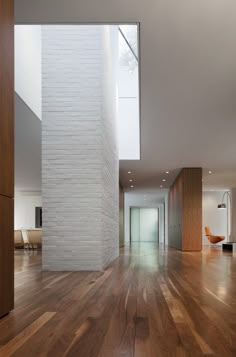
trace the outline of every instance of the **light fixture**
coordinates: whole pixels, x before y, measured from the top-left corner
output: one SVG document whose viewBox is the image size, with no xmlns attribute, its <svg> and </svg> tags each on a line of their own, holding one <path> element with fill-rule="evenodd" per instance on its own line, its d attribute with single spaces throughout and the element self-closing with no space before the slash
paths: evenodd
<svg viewBox="0 0 236 357">
<path fill-rule="evenodd" d="M 135 186 L 132 185 L 129 187 L 133 188 Z"/>
<path fill-rule="evenodd" d="M 162 186 L 164 185 L 160 185 L 160 188 L 164 187 Z"/>
<path fill-rule="evenodd" d="M 167 174 L 169 174 L 169 171 L 164 172 Z"/>
<path fill-rule="evenodd" d="M 164 182 L 167 180 L 165 179 L 161 180 Z"/>
<path fill-rule="evenodd" d="M 229 224 L 228 215 L 231 211 L 232 202 L 231 201 L 231 196 L 229 191 L 225 191 L 223 194 L 222 198 L 222 202 L 219 204 L 217 206 L 218 209 L 227 209 L 227 219 L 226 217 L 227 221 L 227 241 L 229 241 L 230 234 L 228 233 L 230 232 L 229 228 Z M 226 196 L 228 197 L 229 201 L 228 200 L 226 204 L 225 202 L 224 204 L 224 200 Z M 230 212 L 227 208 L 227 204 L 229 202 L 229 206 Z"/>
<path fill-rule="evenodd" d="M 220 209 L 226 209 L 226 204 L 224 203 L 220 203 L 222 204 L 218 204 L 217 208 Z"/>
<path fill-rule="evenodd" d="M 132 182 L 134 180 L 130 179 L 129 182 Z"/>
<path fill-rule="evenodd" d="M 225 191 L 223 194 L 222 198 L 222 202 L 219 204 L 218 204 L 217 208 L 220 209 L 226 209 L 227 207 L 226 203 L 224 203 L 225 196 L 228 196 L 230 204 L 231 206 L 231 197 L 229 191 Z"/>
<path fill-rule="evenodd" d="M 128 174 L 131 174 L 131 171 L 128 171 Z"/>
<path fill-rule="evenodd" d="M 209 171 L 209 174 L 212 174 L 212 171 Z"/>
</svg>

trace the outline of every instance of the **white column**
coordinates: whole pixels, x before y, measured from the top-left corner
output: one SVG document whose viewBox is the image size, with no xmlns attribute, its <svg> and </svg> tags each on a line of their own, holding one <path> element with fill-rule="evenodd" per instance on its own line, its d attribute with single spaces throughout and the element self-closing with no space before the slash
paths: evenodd
<svg viewBox="0 0 236 357">
<path fill-rule="evenodd" d="M 119 248 L 118 229 L 119 225 L 118 182 L 118 153 L 116 141 L 116 83 L 115 72 L 117 56 L 116 52 L 117 38 L 117 27 L 99 26 L 62 25 L 58 26 L 43 26 L 42 33 L 42 70 L 43 74 L 42 109 L 42 185 L 43 207 L 43 270 L 101 270 L 114 259 L 118 256 Z"/>
</svg>

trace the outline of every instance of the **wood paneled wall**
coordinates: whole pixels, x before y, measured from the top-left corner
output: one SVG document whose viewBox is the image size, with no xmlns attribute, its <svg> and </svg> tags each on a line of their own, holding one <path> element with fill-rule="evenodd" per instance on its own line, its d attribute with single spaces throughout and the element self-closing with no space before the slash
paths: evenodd
<svg viewBox="0 0 236 357">
<path fill-rule="evenodd" d="M 14 124 L 14 0 L 0 0 L 0 317 L 9 312 L 14 307 L 14 215 Z"/>
<path fill-rule="evenodd" d="M 199 251 L 202 247 L 202 168 L 183 168 L 171 187 L 169 194 L 169 205 L 168 209 L 169 213 L 168 221 L 169 229 L 169 245 L 184 251 Z"/>
</svg>

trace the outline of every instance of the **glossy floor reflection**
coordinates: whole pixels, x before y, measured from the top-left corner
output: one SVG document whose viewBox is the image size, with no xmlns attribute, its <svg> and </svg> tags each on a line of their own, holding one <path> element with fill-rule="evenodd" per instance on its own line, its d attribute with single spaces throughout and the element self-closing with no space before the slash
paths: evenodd
<svg viewBox="0 0 236 357">
<path fill-rule="evenodd" d="M 0 356 L 56 356 L 102 357 L 123 356 L 156 356 L 236 356 L 236 315 L 235 309 L 236 297 L 236 258 L 230 253 L 222 253 L 221 248 L 207 247 L 200 253 L 183 253 L 150 243 L 127 245 L 121 252 L 121 256 L 103 272 L 41 272 L 41 254 L 36 252 L 16 252 L 15 256 L 16 280 L 16 297 L 15 310 L 0 321 Z"/>
</svg>

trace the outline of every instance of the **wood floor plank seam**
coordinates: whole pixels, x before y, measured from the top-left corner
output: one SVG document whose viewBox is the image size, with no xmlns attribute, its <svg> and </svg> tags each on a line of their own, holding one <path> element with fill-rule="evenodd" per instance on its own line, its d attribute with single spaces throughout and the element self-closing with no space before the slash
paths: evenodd
<svg viewBox="0 0 236 357">
<path fill-rule="evenodd" d="M 28 339 L 30 338 L 45 324 L 57 313 L 55 312 L 46 312 L 26 328 L 14 338 L 7 343 L 7 344 L 0 348 L 0 357 L 9 357 L 14 353 L 27 342 Z"/>
</svg>

